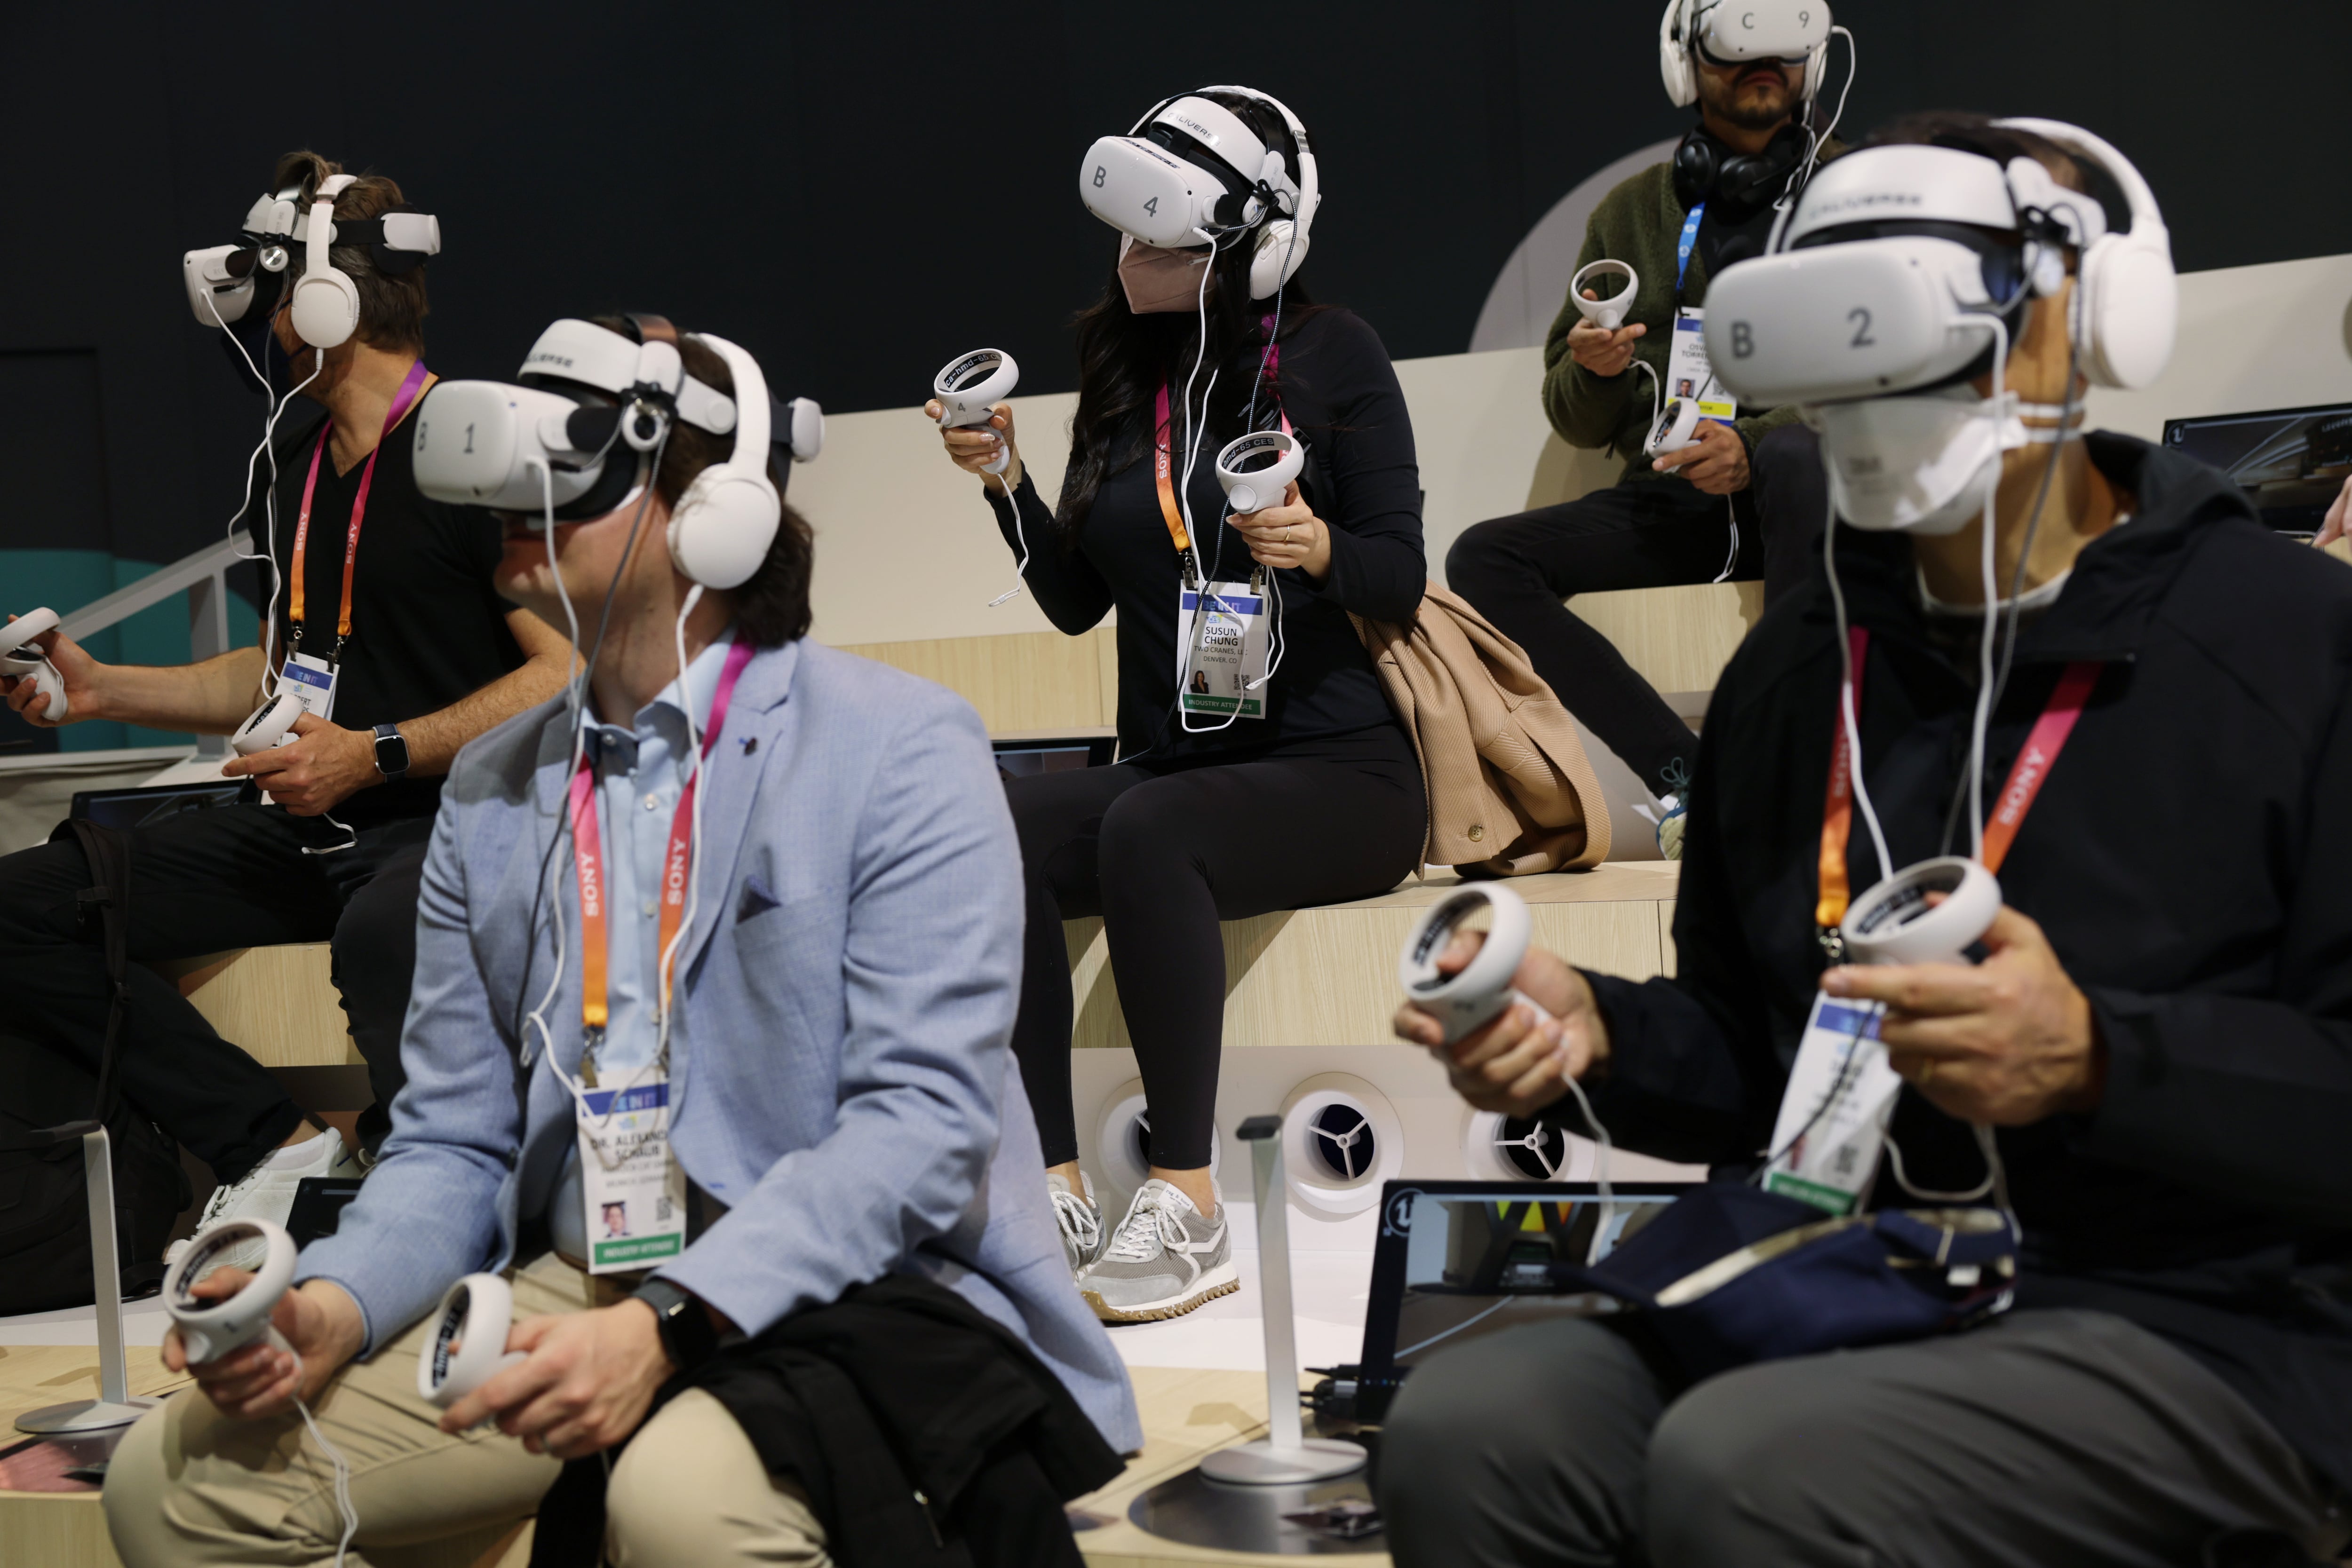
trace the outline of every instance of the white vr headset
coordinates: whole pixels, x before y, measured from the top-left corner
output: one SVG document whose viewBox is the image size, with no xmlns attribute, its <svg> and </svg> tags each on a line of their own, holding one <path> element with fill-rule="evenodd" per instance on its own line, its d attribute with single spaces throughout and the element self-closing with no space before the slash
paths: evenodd
<svg viewBox="0 0 2352 1568">
<path fill-rule="evenodd" d="M 323 181 L 307 208 L 300 204 L 299 184 L 257 199 L 243 223 L 246 243 L 193 250 L 184 255 L 184 284 L 192 313 L 200 325 L 224 327 L 243 318 L 254 301 L 258 277 L 283 273 L 290 264 L 292 246 L 304 246 L 304 269 L 295 287 L 293 323 L 305 343 L 331 349 L 348 340 L 358 324 L 358 294 L 352 279 L 331 267 L 330 246 L 367 246 L 378 270 L 396 277 L 441 252 L 437 216 L 404 210 L 386 212 L 374 218 L 339 223 L 332 216 L 333 201 L 356 177 L 338 174 Z"/>
<path fill-rule="evenodd" d="M 1833 403 L 1935 389 L 1981 372 L 1995 340 L 1987 319 L 2002 319 L 2013 345 L 2032 297 L 2056 295 L 2065 284 L 2065 248 L 2078 251 L 2074 333 L 2084 370 L 2096 385 L 2130 389 L 2149 384 L 2168 362 L 2177 328 L 2177 289 L 2167 231 L 2149 187 L 2123 154 L 2095 135 L 2059 121 L 2016 118 L 1993 123 L 2039 135 L 2106 171 L 2125 195 L 2133 216 L 2127 232 L 2109 233 L 2098 201 L 2058 184 L 2037 161 L 2019 156 L 2004 166 L 1991 156 L 1948 146 L 1893 145 L 1860 149 L 1824 165 L 1777 227 L 1764 256 L 1733 265 L 1709 283 L 1705 338 L 1714 372 L 1746 403 L 1758 406 Z"/>
<path fill-rule="evenodd" d="M 1087 151 L 1080 169 L 1080 199 L 1093 215 L 1140 243 L 1170 250 L 1216 243 L 1223 235 L 1257 227 L 1251 272 L 1251 298 L 1268 298 L 1298 270 L 1308 252 L 1311 228 L 1320 201 L 1318 168 L 1302 124 L 1287 107 L 1270 96 L 1247 88 L 1220 85 L 1164 99 L 1138 120 L 1128 135 L 1099 138 Z M 1242 119 L 1202 93 L 1234 93 L 1268 105 L 1281 115 L 1297 147 L 1298 180 L 1292 181 L 1280 148 L 1266 146 Z"/>
<path fill-rule="evenodd" d="M 1811 104 L 1819 90 L 1833 20 L 1825 0 L 1668 0 L 1660 26 L 1660 69 L 1670 100 L 1679 108 L 1697 101 L 1697 60 L 1721 65 L 1743 65 L 1768 58 L 1803 68 L 1802 99 Z"/>
<path fill-rule="evenodd" d="M 749 580 L 763 560 L 781 517 L 782 496 L 767 474 L 772 444 L 800 463 L 817 456 L 824 439 L 823 410 L 809 398 L 774 403 L 756 360 L 740 347 L 707 333 L 695 338 L 728 362 L 739 396 L 728 396 L 685 372 L 675 329 L 659 317 L 639 316 L 643 343 L 583 319 L 559 319 L 543 332 L 524 361 L 520 384 L 474 381 L 441 382 L 418 409 L 414 439 L 415 477 L 423 495 L 445 502 L 574 520 L 604 516 L 637 498 L 674 420 L 735 441 L 731 456 L 698 475 L 672 512 L 668 547 L 681 572 L 709 588 L 730 589 Z"/>
</svg>

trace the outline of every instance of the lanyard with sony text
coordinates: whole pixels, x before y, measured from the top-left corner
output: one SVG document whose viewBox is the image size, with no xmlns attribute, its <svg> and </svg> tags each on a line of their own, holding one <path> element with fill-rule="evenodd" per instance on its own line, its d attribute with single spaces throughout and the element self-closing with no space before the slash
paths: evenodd
<svg viewBox="0 0 2352 1568">
<path fill-rule="evenodd" d="M 332 657 L 338 660 L 352 629 L 352 599 L 356 551 L 375 465 L 383 443 L 417 400 L 430 373 L 420 360 L 412 366 L 394 394 L 377 444 L 367 457 L 352 505 L 348 527 L 336 646 Z M 320 463 L 332 435 L 332 419 L 324 423 L 306 476 L 292 549 L 289 604 L 291 647 L 298 651 L 303 635 L 305 613 L 305 565 L 308 531 Z"/>
<path fill-rule="evenodd" d="M 1997 873 L 2081 714 L 2103 668 L 2099 662 L 2071 662 L 2063 671 L 2051 697 L 2030 733 L 2002 788 L 1981 839 L 1981 864 Z M 1859 731 L 1860 695 L 1869 638 L 1868 630 L 1857 626 L 1850 629 L 1853 676 L 1850 684 L 1842 679 L 1819 853 L 1819 896 L 1815 917 L 1827 947 L 1845 915 L 1850 898 L 1847 856 L 1853 814 L 1852 758 L 1844 716 L 1850 705 Z"/>
<path fill-rule="evenodd" d="M 594 764 L 584 755 L 569 789 L 583 925 L 582 1012 L 584 1030 L 592 1041 L 601 1039 L 608 1023 L 608 945 L 604 868 L 597 821 Z M 673 816 L 665 855 L 657 950 L 664 960 L 658 976 L 658 1016 L 667 1011 L 670 998 L 672 947 L 683 917 L 692 851 L 691 831 L 695 794 L 706 762 L 722 728 L 736 683 L 755 650 L 740 637 L 730 647 L 715 689 L 701 747 L 701 758 L 684 785 Z"/>
</svg>

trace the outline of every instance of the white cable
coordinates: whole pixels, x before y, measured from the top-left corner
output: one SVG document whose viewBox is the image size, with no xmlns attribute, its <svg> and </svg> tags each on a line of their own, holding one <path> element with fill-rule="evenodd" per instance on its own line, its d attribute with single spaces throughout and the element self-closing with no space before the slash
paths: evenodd
<svg viewBox="0 0 2352 1568">
<path fill-rule="evenodd" d="M 1996 458 L 1990 466 L 1983 515 L 1980 564 L 1983 596 L 1982 631 L 1979 641 L 1979 686 L 1972 723 L 1969 783 L 1971 858 L 1981 863 L 1984 819 L 1982 801 L 1984 764 L 1993 694 L 1997 622 L 1998 579 L 1995 559 L 1998 491 L 2003 465 L 1999 457 L 1999 429 L 2004 414 L 2005 365 L 2010 341 L 2005 325 L 1998 317 L 1982 318 L 1995 337 L 1989 416 L 1995 422 Z"/>
<path fill-rule="evenodd" d="M 249 457 L 246 472 L 245 497 L 224 530 L 232 539 L 237 525 L 250 507 L 255 463 L 266 455 L 268 459 L 270 479 L 264 491 L 266 527 L 265 552 L 255 554 L 231 549 L 239 560 L 268 562 L 272 584 L 261 625 L 265 660 L 263 694 L 266 699 L 276 696 L 279 682 L 275 643 L 275 612 L 284 582 L 275 556 L 276 488 L 278 472 L 274 444 L 275 426 L 295 397 L 323 371 L 323 356 L 318 356 L 313 371 L 279 399 L 269 393 L 268 382 L 240 340 L 228 329 L 208 290 L 204 296 L 208 309 L 272 402 L 262 441 Z"/>
<path fill-rule="evenodd" d="M 1563 1082 L 1573 1095 L 1585 1120 L 1593 1134 L 1596 1145 L 1595 1183 L 1601 1207 L 1588 1252 L 1587 1264 L 1598 1262 L 1610 1223 L 1616 1216 L 1610 1169 L 1614 1149 L 1611 1135 L 1594 1113 L 1584 1088 L 1574 1075 L 1563 1071 Z"/>
<path fill-rule="evenodd" d="M 1739 534 L 1735 507 L 1731 496 L 1726 495 L 1726 499 L 1729 533 L 1729 545 L 1724 567 L 1715 579 L 1710 580 L 1715 584 L 1720 584 L 1729 580 L 1736 564 L 1739 549 Z"/>
<path fill-rule="evenodd" d="M 675 626 L 678 685 L 687 724 L 688 772 L 682 787 L 694 792 L 689 816 L 688 864 L 685 906 L 677 930 L 661 952 L 652 983 L 656 1009 L 656 1062 L 667 1062 L 673 1009 L 663 996 L 664 977 L 668 975 L 677 948 L 687 939 L 698 913 L 699 883 L 701 878 L 700 833 L 705 792 L 698 787 L 703 756 L 698 726 L 694 714 L 695 699 L 689 684 L 685 636 L 686 623 L 704 594 L 704 586 L 697 582 L 684 598 Z"/>
<path fill-rule="evenodd" d="M 333 1568 L 342 1568 L 359 1521 L 351 1491 L 351 1472 L 347 1460 L 325 1437 L 306 1401 L 298 1393 L 292 1397 L 313 1440 L 329 1458 L 334 1469 L 333 1495 L 344 1527 L 336 1550 Z M 298 1389 L 304 1372 L 303 1357 L 288 1347 L 295 1362 Z"/>
</svg>

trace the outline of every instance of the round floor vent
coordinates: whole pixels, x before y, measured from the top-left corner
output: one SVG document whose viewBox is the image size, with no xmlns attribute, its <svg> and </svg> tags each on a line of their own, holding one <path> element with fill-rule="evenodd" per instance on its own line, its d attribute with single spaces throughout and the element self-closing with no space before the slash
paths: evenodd
<svg viewBox="0 0 2352 1568">
<path fill-rule="evenodd" d="M 1543 1122 L 1483 1112 L 1470 1113 L 1465 1122 L 1463 1150 L 1465 1166 L 1476 1179 L 1541 1182 L 1589 1178 L 1592 1163 L 1592 1145 Z"/>
<path fill-rule="evenodd" d="M 1330 1072 L 1310 1077 L 1293 1090 L 1282 1108 L 1285 1165 L 1291 1192 L 1307 1210 L 1337 1218 L 1359 1213 L 1377 1204 L 1382 1184 L 1400 1174 L 1404 1154 L 1402 1125 L 1387 1096 L 1370 1082 L 1350 1073 Z"/>
</svg>

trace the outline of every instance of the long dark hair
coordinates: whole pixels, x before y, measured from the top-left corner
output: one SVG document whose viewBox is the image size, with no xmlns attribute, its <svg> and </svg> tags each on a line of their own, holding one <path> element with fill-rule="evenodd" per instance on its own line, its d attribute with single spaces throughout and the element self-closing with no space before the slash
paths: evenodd
<svg viewBox="0 0 2352 1568">
<path fill-rule="evenodd" d="M 1105 480 L 1141 459 L 1152 445 L 1154 395 L 1163 382 L 1171 386 L 1171 444 L 1184 444 L 1183 385 L 1201 347 L 1200 313 L 1191 310 L 1138 315 L 1128 307 L 1114 256 L 1101 296 L 1075 318 L 1080 380 L 1070 460 L 1055 519 L 1066 544 L 1074 546 Z M 1223 238 L 1215 250 L 1206 309 L 1206 350 L 1193 399 L 1196 409 L 1211 371 L 1232 365 L 1247 346 L 1262 340 L 1262 319 L 1275 310 L 1276 300 L 1250 298 L 1250 275 L 1259 228 Z M 1222 92 L 1201 94 L 1238 115 L 1267 145 L 1280 149 L 1295 183 L 1300 176 L 1297 144 L 1279 113 L 1256 99 Z M 1252 402 L 1249 382 L 1236 383 L 1221 379 L 1203 423 L 1205 446 L 1240 434 Z M 1280 293 L 1279 338 L 1286 338 L 1318 308 L 1296 276 Z M 1275 379 L 1270 371 L 1256 401 L 1259 424 L 1265 424 Z"/>
</svg>

